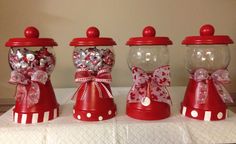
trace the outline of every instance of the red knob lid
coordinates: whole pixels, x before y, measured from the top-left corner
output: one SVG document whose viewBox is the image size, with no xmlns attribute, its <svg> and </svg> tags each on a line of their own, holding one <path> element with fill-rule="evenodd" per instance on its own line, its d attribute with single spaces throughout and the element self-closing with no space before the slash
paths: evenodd
<svg viewBox="0 0 236 144">
<path fill-rule="evenodd" d="M 99 38 L 100 34 L 99 30 L 95 27 L 89 27 L 86 32 L 87 38 L 75 38 L 70 42 L 70 46 L 109 46 L 116 45 L 115 41 L 112 38 L 100 37 Z"/>
<path fill-rule="evenodd" d="M 155 29 L 151 26 L 148 26 L 143 29 L 143 37 L 134 37 L 129 39 L 126 44 L 130 46 L 147 45 L 171 45 L 172 43 L 172 41 L 167 37 L 155 37 L 156 33 Z"/>
<path fill-rule="evenodd" d="M 100 31 L 95 27 L 89 27 L 87 30 L 86 34 L 88 38 L 98 38 L 100 35 Z"/>
<path fill-rule="evenodd" d="M 31 47 L 38 46 L 57 46 L 57 44 L 53 39 L 49 38 L 39 38 L 39 32 L 37 28 L 30 26 L 32 27 L 27 27 L 24 32 L 25 38 L 12 38 L 8 40 L 5 44 L 5 46 L 10 47 L 29 47 L 33 46 Z"/>
<path fill-rule="evenodd" d="M 34 27 L 27 27 L 24 32 L 25 37 L 28 38 L 38 38 L 39 37 L 39 33 L 38 29 L 37 29 Z"/>
<path fill-rule="evenodd" d="M 232 44 L 233 42 L 229 36 L 225 35 L 214 35 L 215 30 L 213 26 L 208 24 L 204 25 L 200 28 L 200 36 L 189 36 L 185 38 L 182 42 L 182 44 L 189 45 L 203 45 L 208 44 L 206 45 L 221 44 Z"/>
</svg>

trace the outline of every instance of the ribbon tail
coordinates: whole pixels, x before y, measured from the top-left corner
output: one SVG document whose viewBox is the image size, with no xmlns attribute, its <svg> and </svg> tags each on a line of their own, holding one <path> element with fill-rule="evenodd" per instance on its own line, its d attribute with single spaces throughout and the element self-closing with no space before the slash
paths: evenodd
<svg viewBox="0 0 236 144">
<path fill-rule="evenodd" d="M 18 84 L 17 87 L 15 97 L 17 101 L 20 101 L 20 103 L 24 102 L 24 100 L 27 96 L 27 91 L 25 86 L 21 84 Z"/>
<path fill-rule="evenodd" d="M 109 98 L 113 98 L 112 94 L 111 93 L 103 83 L 101 83 L 102 86 L 105 90 L 109 97 Z M 98 88 L 100 91 L 102 93 L 100 88 Z"/>
<path fill-rule="evenodd" d="M 155 101 L 162 102 L 167 104 L 171 106 L 172 104 L 172 102 L 170 98 L 170 95 L 166 87 L 164 86 L 158 86 L 156 87 L 153 87 L 152 90 L 152 95 L 153 95 L 157 98 L 152 99 Z M 158 89 L 158 90 L 154 90 L 157 89 L 157 88 L 158 87 Z"/>
<path fill-rule="evenodd" d="M 197 103 L 200 104 L 205 104 L 208 94 L 208 85 L 204 82 L 198 82 L 195 94 L 197 97 Z"/>
<path fill-rule="evenodd" d="M 228 91 L 226 89 L 221 83 L 216 82 L 215 85 L 216 88 L 218 93 L 225 104 L 226 103 L 233 103 L 234 102 Z"/>
<path fill-rule="evenodd" d="M 86 81 L 85 86 L 83 93 L 81 97 L 81 100 L 85 100 L 85 99 L 88 94 L 87 95 L 88 91 L 88 85 Z"/>
<path fill-rule="evenodd" d="M 76 100 L 78 91 L 81 89 L 79 88 L 78 88 L 73 95 L 71 99 L 72 100 Z"/>
<path fill-rule="evenodd" d="M 40 96 L 40 91 L 39 86 L 36 82 L 32 82 L 30 86 L 30 87 L 26 100 L 27 104 L 26 102 L 27 107 L 29 107 L 33 106 L 33 105 L 38 103 Z"/>
<path fill-rule="evenodd" d="M 102 92 L 97 82 L 93 82 L 95 86 L 98 91 L 100 99 L 101 97 L 102 99 Z M 101 84 L 102 86 L 102 83 Z"/>
<path fill-rule="evenodd" d="M 82 86 L 81 84 L 80 86 L 73 95 L 71 99 L 72 101 L 73 99 L 73 101 L 77 99 L 78 93 L 81 89 L 82 87 Z M 83 92 L 81 99 L 84 99 L 85 98 L 84 94 L 85 96 L 85 92 L 87 92 L 87 83 L 85 83 L 85 90 Z"/>
<path fill-rule="evenodd" d="M 136 85 L 133 85 L 128 94 L 128 99 L 127 99 L 129 103 L 138 103 L 139 101 L 139 95 L 137 90 Z"/>
<path fill-rule="evenodd" d="M 167 94 L 168 95 L 166 99 L 168 100 L 165 102 L 171 106 L 172 105 L 172 101 L 170 97 L 169 91 L 168 91 L 167 87 L 163 87 Z"/>
<path fill-rule="evenodd" d="M 146 96 L 150 98 L 151 100 L 151 94 L 150 96 L 151 90 L 151 86 L 149 82 L 147 82 L 147 83 Z"/>
</svg>

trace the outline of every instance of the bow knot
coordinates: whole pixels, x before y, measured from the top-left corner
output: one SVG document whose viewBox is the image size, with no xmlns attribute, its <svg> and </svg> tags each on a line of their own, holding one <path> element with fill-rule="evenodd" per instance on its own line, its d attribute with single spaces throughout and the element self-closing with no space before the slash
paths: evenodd
<svg viewBox="0 0 236 144">
<path fill-rule="evenodd" d="M 199 81 L 197 82 L 203 81 L 208 79 L 209 75 L 208 76 L 208 71 L 204 69 L 200 69 L 196 70 L 196 72 L 194 74 L 194 80 Z"/>
<path fill-rule="evenodd" d="M 109 91 L 105 85 L 106 84 L 110 84 L 112 80 L 110 72 L 110 69 L 103 69 L 99 71 L 98 72 L 96 75 L 93 75 L 89 70 L 85 69 L 78 69 L 75 74 L 75 81 L 76 83 L 80 83 L 84 85 L 85 85 L 85 89 L 82 91 L 83 93 L 81 99 L 81 100 L 85 100 L 86 96 L 88 96 L 88 88 L 91 87 L 91 84 L 94 84 L 96 89 L 98 90 L 99 94 L 98 94 L 100 98 L 103 98 L 104 93 L 103 95 L 102 89 L 105 89 L 106 96 L 107 94 L 109 98 L 112 98 L 112 93 L 111 95 L 110 89 Z M 75 96 L 78 92 L 82 92 L 81 91 L 81 85 L 77 90 L 72 98 L 73 99 L 75 99 L 76 96 Z M 92 83 L 89 83 L 90 82 Z"/>
<path fill-rule="evenodd" d="M 23 74 L 22 72 L 15 70 L 11 72 L 11 76 L 9 82 L 9 83 L 18 85 L 17 86 L 16 95 L 16 99 L 28 107 L 30 107 L 33 105 L 38 103 L 40 95 L 40 91 L 38 83 L 44 84 L 47 82 L 48 78 L 48 74 L 44 71 L 40 70 L 36 70 L 32 72 L 31 71 L 31 76 Z M 29 86 L 29 89 L 25 88 Z"/>
<path fill-rule="evenodd" d="M 171 103 L 170 97 L 166 87 L 170 85 L 169 66 L 161 66 L 163 67 L 159 67 L 152 73 L 148 73 L 144 72 L 141 68 L 135 67 L 132 68 L 132 72 L 134 84 L 130 92 L 129 91 L 129 96 L 128 98 L 129 102 L 139 102 L 146 98 L 147 97 L 154 101 L 162 102 L 166 103 L 170 105 Z"/>
<path fill-rule="evenodd" d="M 196 70 L 193 76 L 193 79 L 199 83 L 198 87 L 197 88 L 198 103 L 203 104 L 206 102 L 206 99 L 208 95 L 208 91 L 207 80 L 209 79 L 213 79 L 214 84 L 215 88 L 216 86 L 217 92 L 220 96 L 223 101 L 223 102 L 228 103 L 233 103 L 233 100 L 228 92 L 223 85 L 223 84 L 228 83 L 230 82 L 229 73 L 228 71 L 224 69 L 220 69 L 216 71 L 211 74 L 208 73 L 208 71 L 202 68 Z"/>
</svg>

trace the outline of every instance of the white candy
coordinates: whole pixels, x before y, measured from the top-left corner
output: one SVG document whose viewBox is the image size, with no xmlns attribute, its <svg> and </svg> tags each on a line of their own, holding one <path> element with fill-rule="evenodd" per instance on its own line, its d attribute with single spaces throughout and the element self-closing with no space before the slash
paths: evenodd
<svg viewBox="0 0 236 144">
<path fill-rule="evenodd" d="M 18 49 L 16 54 L 19 59 L 23 58 L 23 55 L 22 54 Z"/>
<path fill-rule="evenodd" d="M 35 57 L 33 54 L 26 54 L 26 56 L 27 60 L 32 61 L 36 58 Z"/>
</svg>

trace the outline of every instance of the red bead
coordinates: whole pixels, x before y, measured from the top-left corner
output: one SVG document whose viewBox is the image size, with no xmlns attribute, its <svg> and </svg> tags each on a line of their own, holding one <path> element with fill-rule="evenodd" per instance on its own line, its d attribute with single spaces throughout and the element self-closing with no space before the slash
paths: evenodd
<svg viewBox="0 0 236 144">
<path fill-rule="evenodd" d="M 215 31 L 213 26 L 208 24 L 204 25 L 200 28 L 200 35 L 203 36 L 213 36 Z"/>
<path fill-rule="evenodd" d="M 143 36 L 146 37 L 154 37 L 156 33 L 155 29 L 151 26 L 148 26 L 144 28 L 143 31 Z"/>
<path fill-rule="evenodd" d="M 98 29 L 95 27 L 90 27 L 88 28 L 86 33 L 88 38 L 95 38 L 99 37 L 100 33 Z"/>
<path fill-rule="evenodd" d="M 28 38 L 38 38 L 39 36 L 39 32 L 37 28 L 30 26 L 32 27 L 27 27 L 24 32 L 25 37 Z"/>
</svg>

